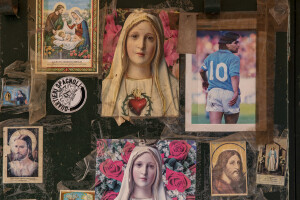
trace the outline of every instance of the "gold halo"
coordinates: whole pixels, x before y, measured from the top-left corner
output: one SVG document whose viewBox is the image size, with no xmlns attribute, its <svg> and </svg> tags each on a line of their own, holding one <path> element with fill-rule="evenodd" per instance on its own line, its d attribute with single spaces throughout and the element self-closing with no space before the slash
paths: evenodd
<svg viewBox="0 0 300 200">
<path fill-rule="evenodd" d="M 238 152 L 240 154 L 243 167 L 243 173 L 245 173 L 247 168 L 246 155 L 246 143 L 238 142 L 227 142 L 222 144 L 218 143 L 211 143 L 211 166 L 212 170 L 216 163 L 219 157 L 219 154 L 227 150 L 234 150 Z"/>
<path fill-rule="evenodd" d="M 35 135 L 30 131 L 26 129 L 21 129 L 16 131 L 15 131 L 11 136 L 9 140 L 9 145 L 12 151 L 13 151 L 13 143 L 15 139 L 21 135 L 27 135 L 31 138 L 32 142 L 32 153 L 35 150 L 37 142 Z"/>
<path fill-rule="evenodd" d="M 55 10 L 58 5 L 60 5 L 64 6 L 64 10 L 67 10 L 66 4 L 62 2 L 59 2 L 55 4 L 53 8 L 53 12 Z"/>
</svg>

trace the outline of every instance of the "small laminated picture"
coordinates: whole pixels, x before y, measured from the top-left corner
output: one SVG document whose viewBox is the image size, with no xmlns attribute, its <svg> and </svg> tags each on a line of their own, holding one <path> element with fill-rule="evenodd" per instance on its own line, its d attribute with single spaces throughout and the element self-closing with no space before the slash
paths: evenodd
<svg viewBox="0 0 300 200">
<path fill-rule="evenodd" d="M 285 177 L 287 166 L 287 139 L 285 138 L 274 138 L 274 143 L 270 144 L 261 145 L 259 146 L 259 150 L 257 168 L 257 176 L 256 183 L 259 184 L 276 185 L 283 186 L 285 183 Z"/>
<path fill-rule="evenodd" d="M 60 190 L 60 196 L 59 200 L 78 200 L 76 199 L 85 200 L 94 200 L 95 198 L 95 191 L 83 190 Z"/>
<path fill-rule="evenodd" d="M 106 140 L 102 139 L 97 142 L 96 170 L 95 191 L 97 200 L 106 200 L 110 199 L 123 200 L 143 199 L 178 200 L 195 199 L 196 185 L 196 142 L 191 140 L 140 140 L 122 139 Z"/>
<path fill-rule="evenodd" d="M 7 106 L 26 105 L 30 104 L 29 103 L 30 93 L 30 87 L 28 86 L 23 86 L 11 85 L 9 86 L 4 86 L 3 88 L 2 97 L 1 102 L 2 100 L 2 105 Z"/>
<path fill-rule="evenodd" d="M 43 165 L 43 128 L 39 126 L 34 126 L 30 127 L 4 127 L 3 132 L 4 149 L 3 154 L 3 183 L 42 183 Z"/>
<path fill-rule="evenodd" d="M 98 2 L 94 0 L 78 0 L 74 1 L 66 0 L 62 1 L 48 0 L 36 0 L 37 12 L 36 28 L 44 31 L 37 31 L 36 38 L 36 46 L 35 50 L 36 54 L 35 63 L 36 73 L 97 73 L 98 37 Z"/>
<path fill-rule="evenodd" d="M 210 167 L 211 173 L 211 196 L 236 196 L 247 195 L 247 171 L 246 148 L 246 142 L 210 142 Z"/>
<path fill-rule="evenodd" d="M 256 31 L 246 30 L 220 31 L 197 30 L 197 47 L 196 54 L 186 54 L 186 66 L 187 70 L 186 77 L 186 131 L 246 131 L 255 130 L 256 118 L 256 78 L 257 74 L 256 63 L 256 42 L 257 35 Z"/>
</svg>

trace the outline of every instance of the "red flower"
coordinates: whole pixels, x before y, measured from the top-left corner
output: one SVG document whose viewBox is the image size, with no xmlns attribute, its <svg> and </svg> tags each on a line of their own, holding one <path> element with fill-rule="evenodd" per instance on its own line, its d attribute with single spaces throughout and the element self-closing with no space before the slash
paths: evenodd
<svg viewBox="0 0 300 200">
<path fill-rule="evenodd" d="M 164 155 L 166 154 L 162 153 L 161 154 L 162 164 L 164 164 Z"/>
<path fill-rule="evenodd" d="M 171 142 L 169 146 L 170 152 L 169 158 L 175 158 L 177 160 L 185 160 L 191 147 L 186 141 L 182 140 L 182 141 L 175 140 Z"/>
<path fill-rule="evenodd" d="M 84 59 L 88 58 L 86 57 L 88 56 L 83 56 Z"/>
<path fill-rule="evenodd" d="M 118 25 L 115 25 L 114 17 L 117 15 L 116 11 L 115 11 L 111 14 L 106 16 L 106 22 L 105 29 L 106 33 L 104 34 L 103 45 L 103 63 L 111 63 L 112 61 L 112 59 L 107 59 L 105 58 L 109 57 L 113 58 L 116 46 L 121 32 L 122 26 Z"/>
<path fill-rule="evenodd" d="M 178 200 L 178 198 L 177 197 L 173 197 L 172 200 Z"/>
<path fill-rule="evenodd" d="M 103 156 L 106 148 L 107 146 L 107 141 L 103 139 L 101 139 L 97 141 L 97 154 L 98 158 L 99 156 Z"/>
<path fill-rule="evenodd" d="M 196 173 L 196 165 L 195 164 L 193 165 L 189 168 L 192 173 L 190 174 L 193 175 Z"/>
<path fill-rule="evenodd" d="M 77 53 L 74 53 L 74 56 L 77 56 Z"/>
<path fill-rule="evenodd" d="M 119 181 L 122 182 L 123 178 L 124 172 L 122 171 L 123 163 L 122 161 L 112 161 L 111 159 L 107 159 L 107 160 L 100 164 L 100 167 L 99 165 L 100 170 L 106 177 L 114 179 Z"/>
<path fill-rule="evenodd" d="M 171 170 L 168 168 L 166 170 L 166 177 L 168 181 L 168 184 L 166 186 L 168 190 L 178 190 L 179 192 L 183 192 L 191 186 L 191 182 L 184 174 L 180 172 L 176 172 Z"/>
<path fill-rule="evenodd" d="M 186 200 L 195 200 L 195 196 L 186 196 Z"/>
<path fill-rule="evenodd" d="M 108 191 L 102 196 L 101 200 L 114 200 L 117 196 L 119 194 L 113 191 Z"/>
<path fill-rule="evenodd" d="M 73 53 L 70 53 L 70 56 L 73 56 Z"/>
<path fill-rule="evenodd" d="M 101 182 L 99 179 L 99 176 L 96 176 L 95 183 L 95 187 L 99 185 Z"/>
<path fill-rule="evenodd" d="M 135 147 L 134 143 L 126 142 L 126 143 L 122 151 L 124 152 L 121 154 L 121 156 L 122 158 L 125 163 L 127 163 L 130 157 L 131 153 Z"/>
<path fill-rule="evenodd" d="M 90 54 L 89 55 L 88 53 L 87 58 L 90 58 Z"/>
<path fill-rule="evenodd" d="M 179 55 L 176 50 L 177 48 L 177 38 L 169 38 L 169 39 L 165 41 L 164 46 L 164 54 L 166 62 L 168 66 L 173 66 L 178 58 L 179 58 Z"/>
<path fill-rule="evenodd" d="M 178 36 L 178 31 L 176 30 L 171 30 L 169 23 L 169 18 L 168 13 L 163 10 L 162 10 L 159 15 L 160 18 L 163 25 L 164 33 L 165 38 L 177 38 Z"/>
</svg>

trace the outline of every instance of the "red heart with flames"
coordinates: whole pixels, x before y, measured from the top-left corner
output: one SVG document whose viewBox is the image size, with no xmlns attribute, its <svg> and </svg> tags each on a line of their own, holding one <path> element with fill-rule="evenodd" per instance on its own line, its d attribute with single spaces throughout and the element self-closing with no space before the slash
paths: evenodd
<svg viewBox="0 0 300 200">
<path fill-rule="evenodd" d="M 141 113 L 145 106 L 146 106 L 147 102 L 145 98 L 141 98 L 135 97 L 134 99 L 130 99 L 128 104 L 131 111 L 135 114 L 139 116 L 140 116 Z"/>
</svg>

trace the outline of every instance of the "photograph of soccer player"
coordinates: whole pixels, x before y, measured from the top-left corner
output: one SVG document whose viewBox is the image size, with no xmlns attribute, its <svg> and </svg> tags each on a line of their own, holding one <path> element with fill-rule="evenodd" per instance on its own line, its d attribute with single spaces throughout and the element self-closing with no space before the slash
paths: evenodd
<svg viewBox="0 0 300 200">
<path fill-rule="evenodd" d="M 185 125 L 185 131 L 225 131 L 229 132 L 234 131 L 254 131 L 256 127 L 256 78 L 257 74 L 256 65 L 256 41 L 257 35 L 255 31 L 246 30 L 223 31 L 197 30 L 197 43 L 196 54 L 186 54 L 186 66 Z"/>
<path fill-rule="evenodd" d="M 238 52 L 240 46 L 239 41 L 240 35 L 234 32 L 226 32 L 222 34 L 218 43 L 219 45 L 219 50 L 211 54 L 204 60 L 204 64 L 200 70 L 200 74 L 203 80 L 202 85 L 203 89 L 207 90 L 208 88 L 208 93 L 206 107 L 206 111 L 209 112 L 209 119 L 211 124 L 220 124 L 224 115 L 226 125 L 227 124 L 236 124 L 238 120 L 239 116 L 240 108 L 239 109 L 240 101 L 240 92 L 239 88 L 240 72 L 240 58 L 233 54 Z M 206 72 L 208 72 L 208 78 L 207 76 Z"/>
</svg>

